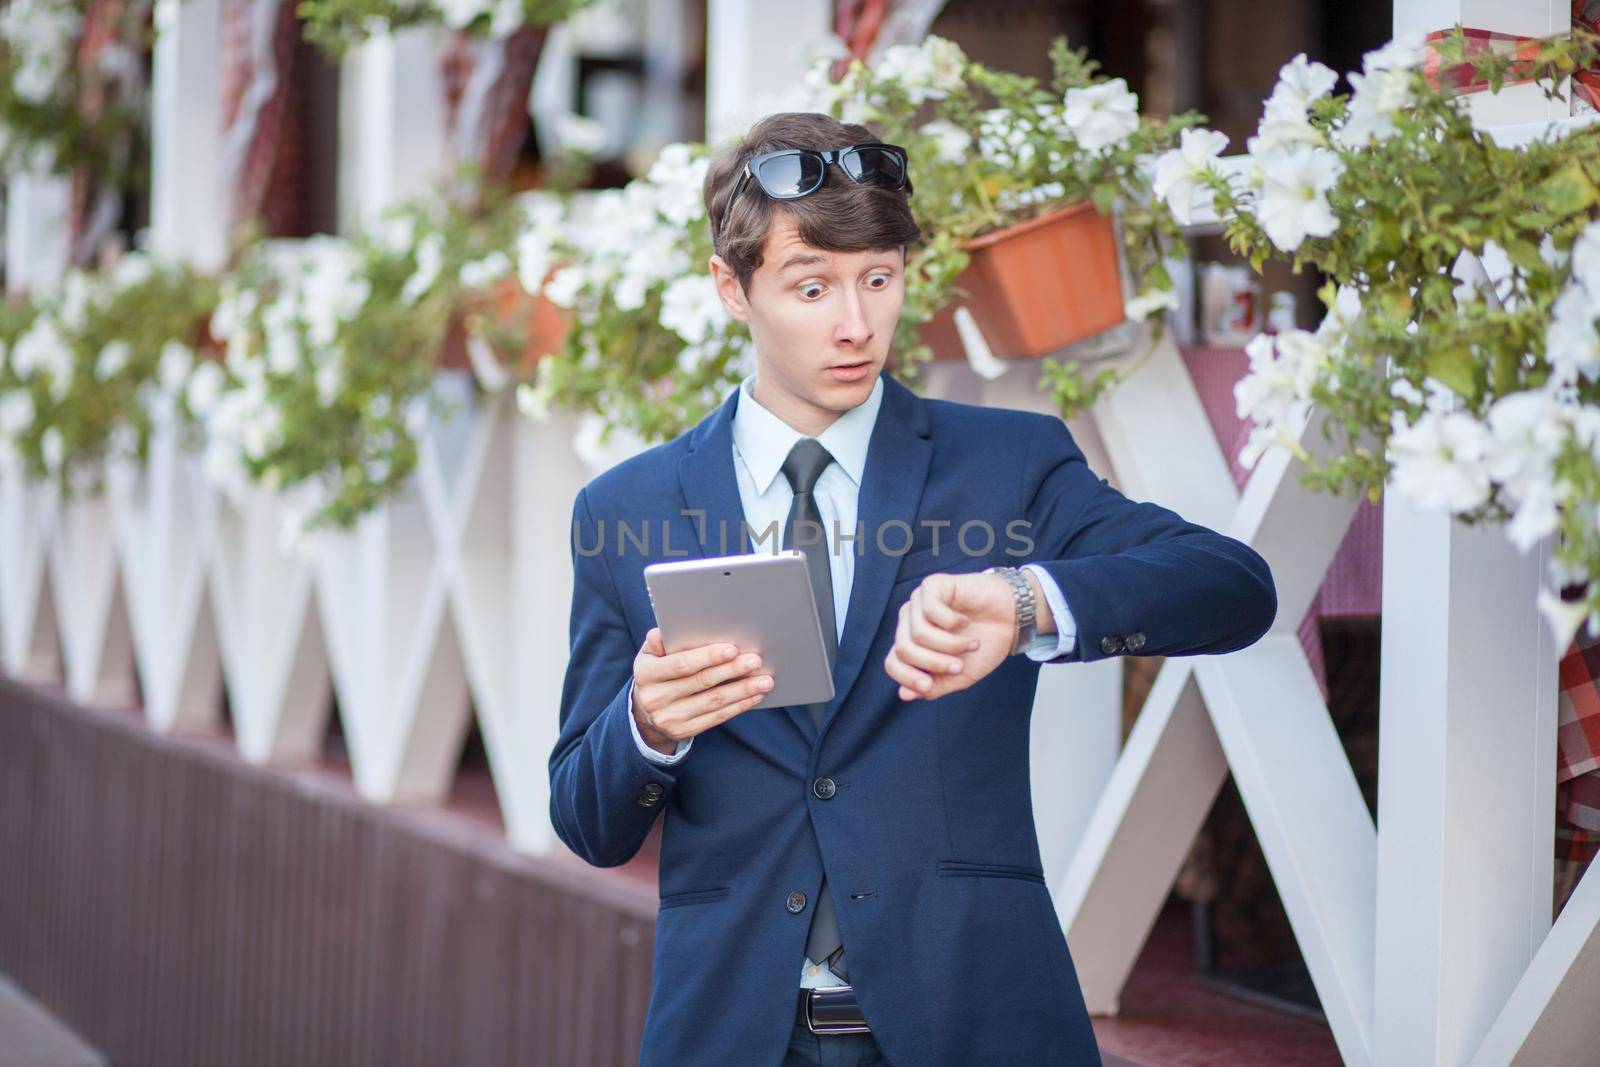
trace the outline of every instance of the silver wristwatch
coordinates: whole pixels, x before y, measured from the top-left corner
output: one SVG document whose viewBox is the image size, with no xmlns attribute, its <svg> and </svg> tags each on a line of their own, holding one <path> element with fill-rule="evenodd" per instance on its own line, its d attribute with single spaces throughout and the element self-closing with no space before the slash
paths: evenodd
<svg viewBox="0 0 1600 1067">
<path fill-rule="evenodd" d="M 1016 654 L 1031 644 L 1036 634 L 1036 602 L 1032 587 L 1019 568 L 1008 566 L 995 566 L 985 569 L 984 573 L 995 573 L 1006 579 L 1012 590 L 1016 605 L 1016 631 L 1010 654 Z"/>
</svg>

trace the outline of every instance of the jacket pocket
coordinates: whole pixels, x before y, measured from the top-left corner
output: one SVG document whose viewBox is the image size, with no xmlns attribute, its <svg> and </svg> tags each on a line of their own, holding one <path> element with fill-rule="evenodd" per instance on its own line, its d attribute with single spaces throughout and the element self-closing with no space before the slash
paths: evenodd
<svg viewBox="0 0 1600 1067">
<path fill-rule="evenodd" d="M 937 866 L 937 875 L 947 877 L 989 877 L 1012 878 L 1036 882 L 1042 884 L 1046 881 L 1041 867 L 968 862 L 952 860 L 940 860 Z"/>
<path fill-rule="evenodd" d="M 661 896 L 658 908 L 663 910 L 675 907 L 710 902 L 726 898 L 730 892 L 730 887 L 725 886 L 713 888 L 678 892 Z"/>
</svg>

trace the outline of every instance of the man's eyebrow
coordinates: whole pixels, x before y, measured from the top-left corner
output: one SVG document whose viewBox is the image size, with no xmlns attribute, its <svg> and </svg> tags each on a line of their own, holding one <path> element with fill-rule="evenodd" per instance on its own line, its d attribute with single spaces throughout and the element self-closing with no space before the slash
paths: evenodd
<svg viewBox="0 0 1600 1067">
<path fill-rule="evenodd" d="M 828 262 L 828 257 L 814 253 L 799 253 L 787 259 L 779 269 L 779 273 L 783 273 L 794 267 L 813 265 Z"/>
</svg>

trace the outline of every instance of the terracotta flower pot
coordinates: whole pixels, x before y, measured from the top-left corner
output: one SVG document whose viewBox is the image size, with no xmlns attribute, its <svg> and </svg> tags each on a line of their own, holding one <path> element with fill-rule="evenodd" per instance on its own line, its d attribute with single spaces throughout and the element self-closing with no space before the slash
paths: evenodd
<svg viewBox="0 0 1600 1067">
<path fill-rule="evenodd" d="M 1080 202 L 964 243 L 972 259 L 954 283 L 971 295 L 956 298 L 923 327 L 919 334 L 939 359 L 962 359 L 966 357 L 953 321 L 956 307 L 967 306 L 996 358 L 1038 358 L 1118 325 L 1126 319 L 1113 220 L 1086 202 Z"/>
<path fill-rule="evenodd" d="M 485 290 L 471 295 L 452 318 L 440 353 L 440 364 L 446 367 L 471 368 L 465 346 L 464 317 L 470 314 L 484 315 L 498 327 L 516 331 L 526 339 L 511 368 L 518 378 L 530 375 L 540 359 L 561 349 L 571 324 L 571 312 L 554 304 L 545 296 L 530 297 L 515 276 L 509 275 L 498 280 Z"/>
</svg>

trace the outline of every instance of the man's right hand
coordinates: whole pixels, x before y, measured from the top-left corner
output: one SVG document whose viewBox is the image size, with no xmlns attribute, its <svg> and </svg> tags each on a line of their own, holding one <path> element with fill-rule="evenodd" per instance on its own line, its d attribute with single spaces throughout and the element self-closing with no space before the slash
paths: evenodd
<svg viewBox="0 0 1600 1067">
<path fill-rule="evenodd" d="M 651 628 L 634 662 L 633 714 L 642 737 L 654 750 L 671 755 L 679 742 L 695 736 L 759 704 L 773 684 L 769 674 L 752 674 L 762 665 L 758 654 L 739 655 L 735 645 L 719 642 L 668 654 L 658 628 Z"/>
</svg>

